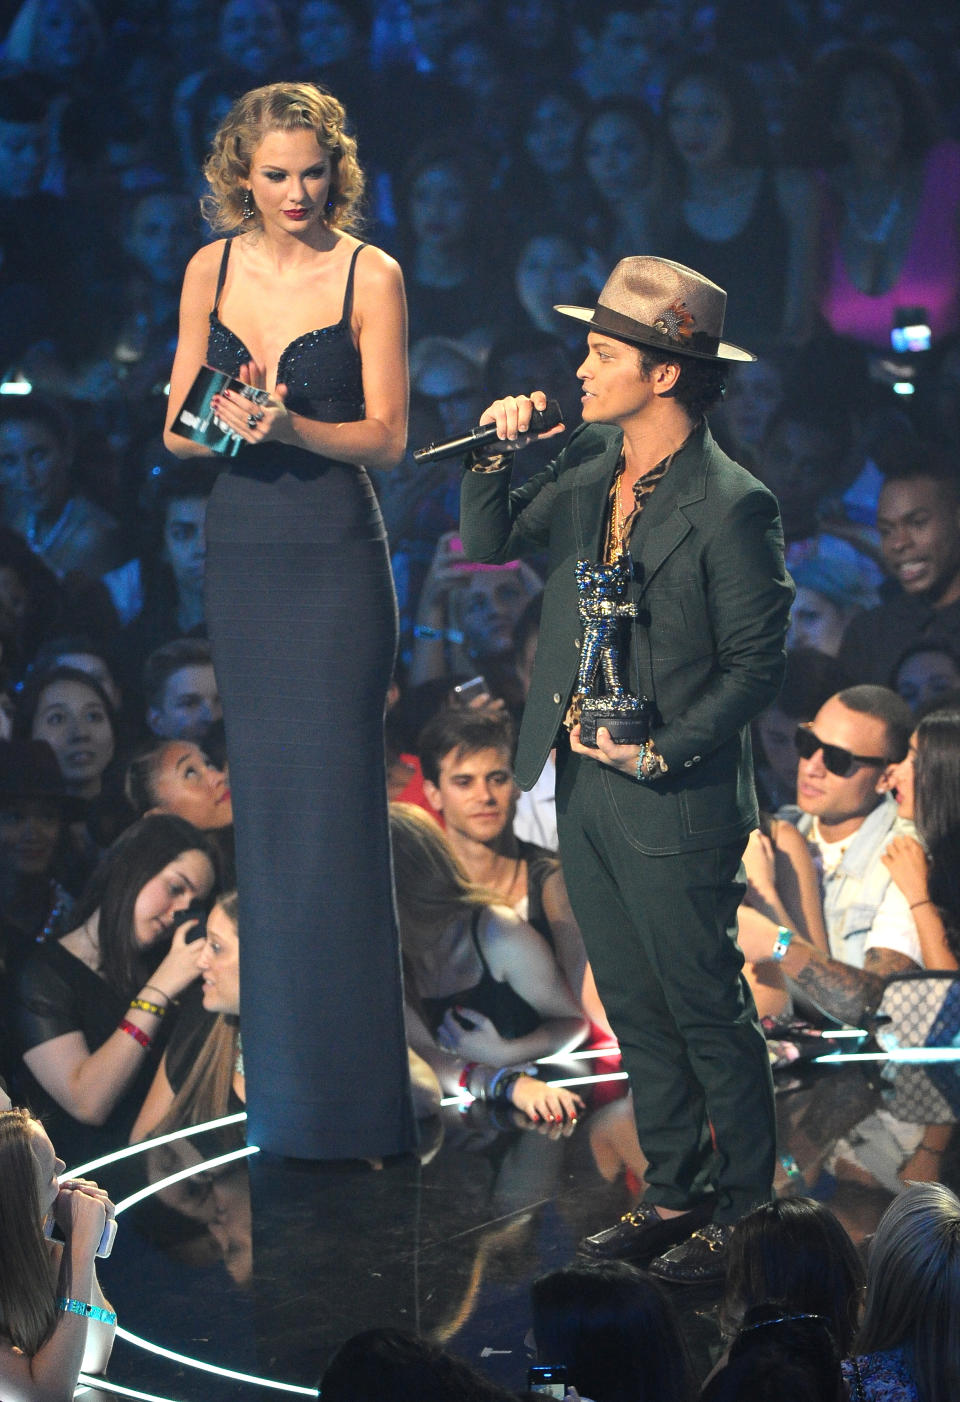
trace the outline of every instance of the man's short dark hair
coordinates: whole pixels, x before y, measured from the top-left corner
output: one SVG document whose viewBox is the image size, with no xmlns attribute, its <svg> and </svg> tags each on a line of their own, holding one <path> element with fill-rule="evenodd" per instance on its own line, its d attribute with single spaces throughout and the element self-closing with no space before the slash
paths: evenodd
<svg viewBox="0 0 960 1402">
<path fill-rule="evenodd" d="M 33 392 L 24 396 L 5 395 L 0 398 L 0 426 L 12 422 L 37 424 L 45 428 L 63 449 L 66 455 L 72 454 L 75 440 L 75 432 L 72 414 L 66 403 Z"/>
<path fill-rule="evenodd" d="M 863 684 L 846 688 L 837 693 L 836 699 L 850 710 L 871 716 L 883 722 L 886 728 L 887 744 L 887 758 L 893 762 L 900 762 L 905 758 L 909 747 L 909 738 L 915 723 L 910 707 L 897 693 L 886 687 L 875 685 Z"/>
<path fill-rule="evenodd" d="M 642 346 L 637 348 L 641 376 L 645 379 L 661 364 L 678 364 L 681 373 L 669 395 L 694 419 L 698 419 L 716 405 L 722 398 L 725 386 L 723 362 L 675 354 Z"/>
<path fill-rule="evenodd" d="M 212 664 L 210 644 L 206 639 L 192 638 L 181 638 L 164 644 L 149 655 L 144 666 L 143 679 L 143 693 L 148 707 L 159 707 L 163 705 L 164 692 L 169 678 L 184 667 Z"/>
<path fill-rule="evenodd" d="M 955 505 L 960 505 L 960 466 L 945 449 L 936 444 L 924 442 L 910 434 L 901 434 L 877 448 L 877 461 L 884 479 L 883 487 L 892 482 L 904 482 L 927 478 L 937 483 L 946 499 Z"/>
<path fill-rule="evenodd" d="M 504 750 L 512 759 L 515 741 L 514 727 L 508 715 L 488 709 L 473 709 L 448 706 L 443 708 L 425 725 L 418 738 L 417 749 L 424 778 L 436 786 L 439 782 L 441 764 L 444 757 L 455 750 L 457 760 L 487 749 Z"/>
</svg>

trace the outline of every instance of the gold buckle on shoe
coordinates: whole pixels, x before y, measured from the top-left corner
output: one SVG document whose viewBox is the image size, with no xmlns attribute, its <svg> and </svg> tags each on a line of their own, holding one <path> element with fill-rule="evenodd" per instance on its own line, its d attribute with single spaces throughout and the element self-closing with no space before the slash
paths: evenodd
<svg viewBox="0 0 960 1402">
<path fill-rule="evenodd" d="M 709 1236 L 702 1230 L 697 1230 L 691 1234 L 690 1240 L 696 1240 L 703 1241 L 711 1252 L 720 1252 L 723 1248 L 722 1243 Z"/>
</svg>

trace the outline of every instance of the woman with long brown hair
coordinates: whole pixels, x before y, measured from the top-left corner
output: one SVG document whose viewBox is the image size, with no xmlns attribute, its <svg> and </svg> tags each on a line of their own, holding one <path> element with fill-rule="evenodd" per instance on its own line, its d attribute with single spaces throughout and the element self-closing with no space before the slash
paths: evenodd
<svg viewBox="0 0 960 1402">
<path fill-rule="evenodd" d="M 103 1295 L 96 1277 L 95 1258 L 107 1222 L 115 1213 L 106 1193 L 90 1180 L 59 1181 L 58 1175 L 64 1168 L 42 1126 L 21 1108 L 0 1112 L 0 1392 L 1 1397 L 17 1402 L 48 1402 L 72 1399 L 80 1371 L 103 1372 L 112 1348 L 116 1318 Z M 44 1228 L 50 1220 L 63 1232 L 64 1243 L 47 1240 Z"/>
<path fill-rule="evenodd" d="M 239 1018 L 240 1008 L 238 901 L 236 891 L 221 895 L 206 921 L 206 939 L 197 945 L 196 961 L 202 984 L 202 1018 L 185 1017 L 176 1028 L 131 1133 L 131 1143 L 189 1125 L 198 1125 L 244 1109 L 246 1101 L 246 1083 Z M 432 1072 L 412 1050 L 408 1049 L 415 1111 L 419 1120 L 437 1112 L 441 1093 Z"/>
<path fill-rule="evenodd" d="M 19 968 L 15 982 L 13 1020 L 23 1063 L 18 1075 L 25 1099 L 52 1125 L 59 1144 L 75 1159 L 92 1157 L 125 1142 L 177 1013 L 177 999 L 196 976 L 195 957 L 186 938 L 190 926 L 176 919 L 193 901 L 205 902 L 217 879 L 213 854 L 203 834 L 177 817 L 155 814 L 130 827 L 110 848 L 71 917 L 71 931 L 34 947 Z"/>
<path fill-rule="evenodd" d="M 206 1015 L 199 1019 L 186 1019 L 176 1030 L 165 1052 L 131 1134 L 131 1143 L 170 1129 L 206 1122 L 240 1110 L 245 1106 L 246 1090 L 239 1022 L 240 1000 L 239 970 L 238 901 L 235 891 L 222 895 L 208 915 L 205 939 L 197 945 L 197 966 L 203 985 L 203 1010 Z"/>
</svg>

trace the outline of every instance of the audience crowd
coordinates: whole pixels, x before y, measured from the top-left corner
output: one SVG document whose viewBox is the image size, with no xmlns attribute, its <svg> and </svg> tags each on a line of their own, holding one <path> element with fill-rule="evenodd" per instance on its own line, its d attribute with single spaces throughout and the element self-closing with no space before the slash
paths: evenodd
<svg viewBox="0 0 960 1402">
<path fill-rule="evenodd" d="M 0 1209 L 29 1223 L 24 1251 L 43 1264 L 35 1193 L 24 1165 L 79 1158 L 244 1104 L 231 803 L 220 702 L 204 622 L 205 510 L 221 464 L 178 464 L 159 441 L 184 263 L 212 233 L 198 212 L 205 145 L 231 100 L 256 83 L 299 76 L 326 84 L 347 104 L 368 179 L 368 235 L 402 262 L 410 311 L 412 397 L 408 454 L 393 474 L 373 474 L 387 525 L 401 620 L 401 647 L 386 728 L 411 1063 L 419 1114 L 432 1116 L 444 1094 L 511 1103 L 519 1118 L 570 1128 L 584 1103 L 532 1075 L 536 1058 L 614 1042 L 568 900 L 557 850 L 552 762 L 531 794 L 518 794 L 511 769 L 515 728 L 535 663 L 542 579 L 529 564 L 469 565 L 457 531 L 459 462 L 416 467 L 412 449 L 469 428 L 495 396 L 544 388 L 575 428 L 581 341 L 554 304 L 591 304 L 618 257 L 651 252 L 693 265 L 729 291 L 728 336 L 761 356 L 729 368 L 725 398 L 710 424 L 722 445 L 778 494 L 796 594 L 783 693 L 753 727 L 761 825 L 749 843 L 739 929 L 747 974 L 774 1048 L 811 1023 L 870 1029 L 890 987 L 909 973 L 960 969 L 960 45 L 955 15 L 936 0 L 714 0 L 593 0 L 141 0 L 0 0 L 0 1081 L 47 1124 L 0 1115 L 0 1148 L 19 1176 L 0 1191 Z M 736 1227 L 722 1312 L 729 1347 L 702 1396 L 940 1400 L 960 1395 L 960 1203 L 931 1181 L 902 1190 L 884 1215 L 865 1270 L 837 1218 L 806 1196 L 762 1207 Z M 667 1299 L 640 1271 L 608 1263 L 555 1272 L 536 1284 L 532 1305 L 537 1350 L 596 1402 L 695 1396 L 692 1371 Z M 324 1395 L 447 1397 L 501 1395 L 419 1341 L 381 1330 L 348 1342 L 324 1381 Z M 0 1282 L 0 1378 L 20 1379 L 10 1346 L 45 1366 L 63 1344 L 41 1284 L 27 1328 L 2 1270 Z M 105 1214 L 62 1191 L 57 1215 L 86 1240 Z M 522 479 L 548 462 L 556 443 L 524 449 L 513 470 Z"/>
</svg>

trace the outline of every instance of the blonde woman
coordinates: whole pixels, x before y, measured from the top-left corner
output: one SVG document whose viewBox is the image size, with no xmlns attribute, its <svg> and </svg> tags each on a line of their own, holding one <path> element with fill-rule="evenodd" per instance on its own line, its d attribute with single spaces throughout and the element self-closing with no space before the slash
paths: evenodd
<svg viewBox="0 0 960 1402">
<path fill-rule="evenodd" d="M 953 1402 L 960 1392 L 960 1200 L 941 1183 L 909 1183 L 884 1212 L 871 1243 L 867 1269 L 866 1295 L 859 1333 L 854 1342 L 854 1357 L 842 1364 L 849 1396 L 857 1402 Z"/>
<path fill-rule="evenodd" d="M 479 1098 L 507 1101 L 532 1120 L 555 1124 L 574 1120 L 583 1102 L 565 1089 L 551 1088 L 529 1071 L 528 1062 L 577 1046 L 587 1032 L 587 1023 L 546 942 L 493 893 L 471 883 L 460 868 L 439 825 L 414 804 L 391 804 L 391 824 L 401 938 L 406 974 L 408 1035 L 412 1048 L 432 1066 L 447 1094 L 460 1088 Z"/>
<path fill-rule="evenodd" d="M 223 238 L 200 249 L 185 271 L 165 444 L 181 458 L 209 451 L 172 431 L 191 384 L 205 362 L 267 392 L 259 404 L 228 388 L 213 402 L 240 449 L 214 487 L 207 514 L 207 617 L 225 720 L 236 826 L 237 883 L 244 912 L 243 985 L 252 1136 L 266 1150 L 312 1158 L 368 1157 L 407 1151 L 416 1145 L 403 1026 L 399 952 L 393 916 L 386 805 L 383 716 L 396 645 L 396 608 L 383 523 L 366 468 L 392 469 L 405 451 L 408 388 L 405 296 L 395 260 L 355 236 L 364 179 L 342 103 L 312 83 L 275 83 L 249 91 L 234 104 L 215 135 L 204 172 L 210 189 L 203 212 Z M 351 1112 L 345 1115 L 333 1066 L 346 1062 L 356 1070 Z M 374 1048 L 367 1033 L 370 1024 L 380 1031 Z"/>
</svg>

